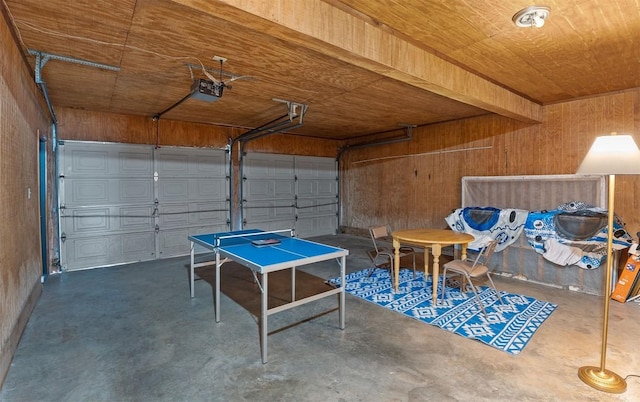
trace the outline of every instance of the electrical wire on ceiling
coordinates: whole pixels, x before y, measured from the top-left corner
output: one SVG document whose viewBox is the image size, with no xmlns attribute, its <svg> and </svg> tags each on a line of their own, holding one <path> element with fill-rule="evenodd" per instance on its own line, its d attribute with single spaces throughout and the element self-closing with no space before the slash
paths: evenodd
<svg viewBox="0 0 640 402">
<path fill-rule="evenodd" d="M 228 59 L 217 56 L 213 56 L 215 60 L 219 61 L 220 67 L 218 72 L 219 78 L 214 77 L 206 68 L 200 59 L 195 58 L 199 63 L 203 73 L 209 80 L 200 79 L 196 79 L 193 72 L 194 68 L 199 68 L 197 66 L 187 63 L 187 67 L 189 71 L 192 82 L 190 92 L 182 98 L 162 111 L 152 116 L 154 121 L 159 120 L 161 116 L 173 109 L 188 99 L 191 98 L 203 100 L 210 102 L 216 101 L 222 97 L 224 88 L 232 89 L 228 83 L 236 80 L 254 78 L 249 76 L 240 76 L 227 73 L 225 74 L 231 78 L 224 80 L 223 63 Z"/>
</svg>

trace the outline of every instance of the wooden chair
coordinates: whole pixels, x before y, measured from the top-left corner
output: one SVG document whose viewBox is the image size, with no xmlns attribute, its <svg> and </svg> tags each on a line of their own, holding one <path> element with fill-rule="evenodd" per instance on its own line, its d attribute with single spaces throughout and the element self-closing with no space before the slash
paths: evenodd
<svg viewBox="0 0 640 402">
<path fill-rule="evenodd" d="M 479 252 L 474 261 L 467 260 L 455 259 L 445 264 L 444 263 L 442 276 L 443 284 L 441 288 L 442 298 L 442 302 L 444 302 L 444 297 L 447 274 L 452 272 L 462 276 L 460 283 L 460 291 L 465 293 L 465 289 L 468 284 L 474 292 L 476 299 L 483 313 L 486 315 L 486 312 L 473 281 L 485 276 L 502 304 L 504 304 L 499 293 L 496 288 L 491 278 L 488 264 L 498 242 L 494 240 L 487 243 Z"/>
<path fill-rule="evenodd" d="M 386 226 L 369 227 L 369 232 L 373 243 L 374 249 L 369 251 L 368 254 L 374 265 L 368 275 L 370 276 L 376 268 L 390 269 L 390 273 L 393 277 L 395 266 L 394 268 L 395 255 L 393 247 L 386 247 L 381 244 L 382 239 L 389 239 L 389 234 Z M 413 259 L 413 274 L 415 279 L 416 272 L 415 251 L 412 247 L 405 246 L 401 246 L 399 250 L 401 258 L 411 255 Z"/>
</svg>

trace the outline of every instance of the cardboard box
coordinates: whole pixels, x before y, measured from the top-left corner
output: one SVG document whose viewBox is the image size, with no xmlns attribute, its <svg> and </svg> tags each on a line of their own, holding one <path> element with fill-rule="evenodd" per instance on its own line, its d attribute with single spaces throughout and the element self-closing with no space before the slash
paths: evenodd
<svg viewBox="0 0 640 402">
<path fill-rule="evenodd" d="M 624 303 L 632 294 L 632 290 L 635 289 L 640 277 L 639 273 L 640 271 L 640 256 L 634 254 L 630 254 L 623 268 L 618 281 L 612 294 L 611 299 Z"/>
</svg>

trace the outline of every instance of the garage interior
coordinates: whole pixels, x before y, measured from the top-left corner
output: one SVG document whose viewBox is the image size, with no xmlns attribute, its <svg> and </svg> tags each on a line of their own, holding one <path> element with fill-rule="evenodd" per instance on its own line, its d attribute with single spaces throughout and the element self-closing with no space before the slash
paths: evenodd
<svg viewBox="0 0 640 402">
<path fill-rule="evenodd" d="M 37 1 L 2 0 L 0 108 L 1 207 L 0 286 L 0 378 L 5 379 L 0 395 L 5 400 L 448 400 L 635 400 L 640 398 L 640 383 L 630 376 L 626 393 L 611 396 L 589 388 L 576 377 L 578 366 L 598 363 L 602 298 L 597 295 L 496 274 L 497 286 L 558 303 L 559 307 L 520 356 L 508 357 L 443 331 L 400 318 L 353 298 L 348 298 L 346 331 L 337 330 L 331 313 L 273 335 L 274 361 L 262 366 L 255 350 L 254 319 L 228 298 L 222 306 L 244 317 L 240 328 L 213 323 L 208 281 L 198 281 L 199 297 L 189 301 L 186 285 L 187 235 L 215 230 L 296 228 L 297 234 L 349 249 L 348 271 L 370 267 L 368 227 L 383 224 L 394 230 L 413 228 L 447 228 L 444 218 L 463 204 L 462 180 L 466 177 L 514 177 L 574 175 L 596 137 L 614 132 L 640 138 L 640 3 L 636 0 L 578 0 L 545 2 L 547 13 L 517 27 L 515 14 L 533 4 L 521 1 L 440 1 L 274 0 L 270 2 L 174 0 Z M 210 376 L 191 376 L 198 364 L 171 367 L 169 358 L 118 372 L 120 377 L 85 376 L 69 366 L 90 366 L 90 360 L 72 360 L 60 346 L 80 339 L 69 326 L 74 304 L 108 306 L 103 298 L 120 298 L 149 306 L 151 316 L 220 337 L 232 336 L 239 345 L 198 337 L 204 348 L 183 347 L 199 359 L 211 358 Z M 637 374 L 638 360 L 632 342 L 638 326 L 638 303 L 611 304 L 608 365 L 623 375 Z M 616 177 L 615 211 L 638 242 L 640 177 L 634 174 Z M 142 355 L 122 355 L 101 365 L 104 370 L 166 352 L 161 337 Z M 117 321 L 116 330 L 135 333 L 139 317 L 124 302 L 122 312 L 133 321 Z M 90 321 L 74 322 L 71 328 L 104 326 L 106 332 L 113 315 L 97 313 Z M 306 349 L 310 330 L 330 350 Z M 331 265 L 322 265 L 308 273 L 328 280 Z M 217 382 L 214 375 L 227 364 L 234 368 Z M 175 307 L 164 318 L 157 304 Z M 176 376 L 152 377 L 167 369 Z M 112 284 L 111 293 L 101 288 L 101 282 Z M 123 277 L 140 286 L 130 290 Z M 20 361 L 30 369 L 13 370 Z"/>
</svg>

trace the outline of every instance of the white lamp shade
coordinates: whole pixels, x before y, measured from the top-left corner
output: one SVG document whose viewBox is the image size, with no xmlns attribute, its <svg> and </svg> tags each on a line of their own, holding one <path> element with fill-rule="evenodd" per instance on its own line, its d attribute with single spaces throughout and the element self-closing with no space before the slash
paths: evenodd
<svg viewBox="0 0 640 402">
<path fill-rule="evenodd" d="M 631 135 L 610 135 L 597 137 L 577 171 L 578 174 L 619 175 L 622 174 L 640 174 L 640 152 Z"/>
</svg>

